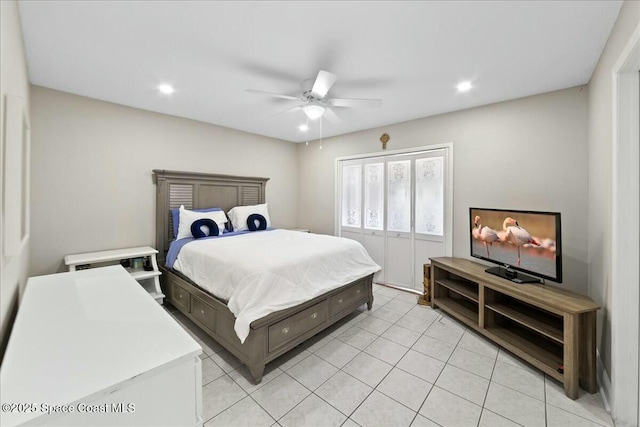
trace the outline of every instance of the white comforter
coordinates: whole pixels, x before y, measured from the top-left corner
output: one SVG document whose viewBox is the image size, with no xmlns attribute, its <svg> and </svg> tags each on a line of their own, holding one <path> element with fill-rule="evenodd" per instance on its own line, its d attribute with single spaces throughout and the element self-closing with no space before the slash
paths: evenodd
<svg viewBox="0 0 640 427">
<path fill-rule="evenodd" d="M 349 239 L 284 230 L 273 230 L 217 239 L 196 240 L 185 245 L 181 250 L 173 266 L 203 288 L 220 298 L 227 300 L 229 309 L 236 317 L 234 329 L 242 343 L 249 334 L 251 322 L 274 312 L 291 307 L 318 296 L 328 291 L 350 283 L 356 279 L 381 270 L 359 243 Z"/>
</svg>

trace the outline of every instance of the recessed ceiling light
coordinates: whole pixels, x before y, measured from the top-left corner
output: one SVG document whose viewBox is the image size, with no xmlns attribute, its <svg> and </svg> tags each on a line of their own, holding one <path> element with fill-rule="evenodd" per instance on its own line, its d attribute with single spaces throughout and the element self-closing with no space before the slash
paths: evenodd
<svg viewBox="0 0 640 427">
<path fill-rule="evenodd" d="M 167 84 L 162 84 L 158 86 L 158 89 L 161 93 L 166 94 L 172 94 L 175 90 L 171 85 Z"/>
<path fill-rule="evenodd" d="M 309 130 L 309 126 L 305 124 L 301 124 L 298 128 L 300 129 L 298 130 L 305 132 Z"/>
<path fill-rule="evenodd" d="M 462 82 L 459 84 L 457 86 L 458 91 L 463 92 L 465 92 L 471 89 L 472 87 L 472 86 L 471 82 L 467 82 Z"/>
</svg>

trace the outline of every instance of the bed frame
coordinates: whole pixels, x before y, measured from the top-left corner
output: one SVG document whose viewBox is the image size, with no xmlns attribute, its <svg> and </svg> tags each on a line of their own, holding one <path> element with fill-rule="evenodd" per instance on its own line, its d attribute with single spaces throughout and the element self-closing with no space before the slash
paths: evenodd
<svg viewBox="0 0 640 427">
<path fill-rule="evenodd" d="M 164 266 L 169 243 L 174 239 L 170 209 L 183 205 L 188 209 L 219 207 L 227 211 L 235 206 L 259 204 L 265 202 L 265 189 L 268 178 L 244 177 L 201 173 L 153 170 L 154 181 L 157 190 L 156 211 L 156 243 L 162 272 L 161 283 L 167 300 L 215 340 L 247 366 L 256 383 L 261 381 L 265 365 L 331 325 L 365 304 L 371 310 L 373 299 L 372 284 L 373 274 L 369 275 L 296 306 L 270 314 L 251 323 L 250 332 L 245 342 L 241 344 L 234 330 L 235 317 L 225 303 L 199 287 L 183 275 Z"/>
</svg>

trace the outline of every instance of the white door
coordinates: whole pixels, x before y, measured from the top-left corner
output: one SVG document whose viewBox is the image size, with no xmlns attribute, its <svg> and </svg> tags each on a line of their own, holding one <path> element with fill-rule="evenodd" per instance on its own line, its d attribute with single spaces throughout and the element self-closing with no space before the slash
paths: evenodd
<svg viewBox="0 0 640 427">
<path fill-rule="evenodd" d="M 430 258 L 446 256 L 451 250 L 447 248 L 447 242 L 445 238 L 446 223 L 449 217 L 445 215 L 446 205 L 446 187 L 451 184 L 447 182 L 446 166 L 448 162 L 446 150 L 435 150 L 416 157 L 414 179 L 415 184 L 414 199 L 414 262 L 413 266 L 414 276 L 414 289 L 423 290 L 423 266 Z"/>
<path fill-rule="evenodd" d="M 340 235 L 357 241 L 363 244 L 362 223 L 362 160 L 355 160 L 353 161 L 346 161 L 342 164 L 341 171 L 341 196 Z"/>
<path fill-rule="evenodd" d="M 385 283 L 385 248 L 384 227 L 385 217 L 384 213 L 385 207 L 385 189 L 384 172 L 385 158 L 372 158 L 364 159 L 364 191 L 363 231 L 363 245 L 372 258 L 383 269 L 374 276 L 374 281 L 381 283 Z"/>
<path fill-rule="evenodd" d="M 386 170 L 387 174 L 387 191 L 386 252 L 385 257 L 386 283 L 392 285 L 413 288 L 413 259 L 412 218 L 412 156 L 401 156 L 388 158 Z"/>
<path fill-rule="evenodd" d="M 451 248 L 447 248 L 447 233 L 450 228 L 447 223 L 451 221 L 451 213 L 447 198 L 448 178 L 448 149 L 434 149 L 414 153 L 380 156 L 340 161 L 338 165 L 339 213 L 339 235 L 356 240 L 362 244 L 373 259 L 383 269 L 373 278 L 377 282 L 422 291 L 422 266 L 432 257 L 451 255 Z"/>
</svg>

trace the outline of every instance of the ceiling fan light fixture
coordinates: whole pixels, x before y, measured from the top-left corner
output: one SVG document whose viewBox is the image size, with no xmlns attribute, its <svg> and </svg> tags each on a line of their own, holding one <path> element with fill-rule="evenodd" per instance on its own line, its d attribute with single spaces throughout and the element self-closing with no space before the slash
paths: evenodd
<svg viewBox="0 0 640 427">
<path fill-rule="evenodd" d="M 325 109 L 323 106 L 317 105 L 307 105 L 303 107 L 303 110 L 306 115 L 309 119 L 314 120 L 319 118 L 325 113 Z"/>
</svg>

